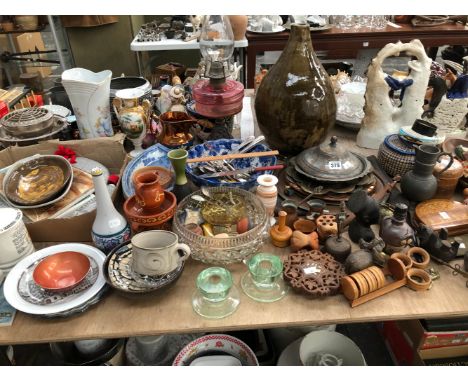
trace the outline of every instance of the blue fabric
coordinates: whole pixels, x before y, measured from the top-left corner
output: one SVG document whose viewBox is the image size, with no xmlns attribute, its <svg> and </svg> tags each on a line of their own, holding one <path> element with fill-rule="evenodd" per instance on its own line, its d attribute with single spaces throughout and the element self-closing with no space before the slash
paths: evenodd
<svg viewBox="0 0 468 382">
<path fill-rule="evenodd" d="M 414 83 L 412 79 L 405 79 L 401 81 L 389 75 L 388 74 L 385 78 L 386 81 L 392 90 L 401 90 L 400 97 L 399 96 L 400 101 L 403 100 L 405 89 L 410 86 Z"/>
</svg>

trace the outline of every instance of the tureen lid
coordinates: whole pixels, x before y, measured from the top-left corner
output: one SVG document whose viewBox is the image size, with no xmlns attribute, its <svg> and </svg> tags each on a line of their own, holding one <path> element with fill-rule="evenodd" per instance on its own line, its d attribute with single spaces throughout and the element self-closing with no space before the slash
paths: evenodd
<svg viewBox="0 0 468 382">
<path fill-rule="evenodd" d="M 319 180 L 332 182 L 347 181 L 361 177 L 370 172 L 371 168 L 370 162 L 363 156 L 352 152 L 344 148 L 338 144 L 338 137 L 332 136 L 329 143 L 327 143 L 307 149 L 299 154 L 297 158 L 297 163 L 296 170 L 301 173 L 312 178 Z"/>
</svg>

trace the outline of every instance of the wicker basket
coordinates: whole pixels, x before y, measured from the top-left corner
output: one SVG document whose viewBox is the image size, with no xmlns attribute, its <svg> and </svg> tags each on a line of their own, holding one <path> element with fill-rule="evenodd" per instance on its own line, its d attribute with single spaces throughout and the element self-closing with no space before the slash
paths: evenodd
<svg viewBox="0 0 468 382">
<path fill-rule="evenodd" d="M 400 138 L 398 134 L 395 134 L 385 137 L 384 142 L 380 145 L 377 158 L 379 163 L 386 172 L 392 177 L 398 175 L 402 176 L 407 172 L 413 168 L 415 157 L 415 150 L 413 146 Z"/>
</svg>

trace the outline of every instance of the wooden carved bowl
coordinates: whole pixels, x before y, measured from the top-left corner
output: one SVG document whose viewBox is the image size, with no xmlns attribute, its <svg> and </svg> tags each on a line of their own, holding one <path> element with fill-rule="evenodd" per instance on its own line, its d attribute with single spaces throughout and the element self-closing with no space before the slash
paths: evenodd
<svg viewBox="0 0 468 382">
<path fill-rule="evenodd" d="M 45 257 L 35 268 L 33 274 L 33 281 L 39 286 L 44 289 L 56 292 L 61 292 L 72 289 L 82 281 L 86 276 L 90 268 L 90 261 L 87 256 L 79 252 L 69 251 L 65 252 L 60 252 L 50 256 Z"/>
</svg>

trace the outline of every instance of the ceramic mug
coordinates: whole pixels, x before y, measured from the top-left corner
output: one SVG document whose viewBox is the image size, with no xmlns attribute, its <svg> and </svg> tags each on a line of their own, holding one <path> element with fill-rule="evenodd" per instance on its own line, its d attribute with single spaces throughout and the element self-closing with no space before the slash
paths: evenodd
<svg viewBox="0 0 468 382">
<path fill-rule="evenodd" d="M 158 230 L 152 230 L 139 233 L 132 238 L 131 241 L 133 247 L 132 256 L 133 254 L 132 269 L 136 272 L 143 275 L 153 276 L 166 274 L 176 269 L 181 263 L 187 259 L 191 252 L 189 246 L 178 242 L 178 235 L 170 231 Z M 184 253 L 181 257 L 179 254 L 179 249 Z"/>
<path fill-rule="evenodd" d="M 35 251 L 34 247 L 28 232 L 22 219 L 23 217 L 21 210 L 12 208 L 0 208 L 0 269 L 5 270 L 11 268 L 22 258 L 29 255 Z"/>
</svg>

